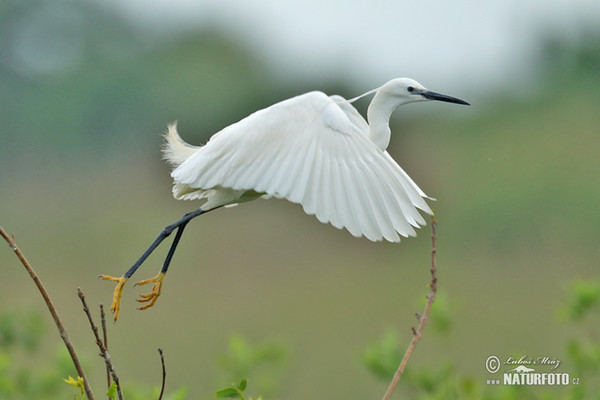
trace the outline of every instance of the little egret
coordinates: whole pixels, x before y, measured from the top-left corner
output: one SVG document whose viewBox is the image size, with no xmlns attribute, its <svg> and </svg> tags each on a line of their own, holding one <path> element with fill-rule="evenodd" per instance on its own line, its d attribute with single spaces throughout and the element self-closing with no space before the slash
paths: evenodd
<svg viewBox="0 0 600 400">
<path fill-rule="evenodd" d="M 396 78 L 376 89 L 350 100 L 316 91 L 297 96 L 256 112 L 214 134 L 204 146 L 192 146 L 180 139 L 175 124 L 169 126 L 165 136 L 164 157 L 174 168 L 171 174 L 174 181 L 173 194 L 176 199 L 205 201 L 199 209 L 184 215 L 179 221 L 167 226 L 131 268 L 120 278 L 100 274 L 101 279 L 117 281 L 111 308 L 117 321 L 124 284 L 163 240 L 176 230 L 175 236 L 162 268 L 156 277 L 139 282 L 135 285 L 154 283 L 151 293 L 143 294 L 138 301 L 145 303 L 140 309 L 151 307 L 160 295 L 164 277 L 185 227 L 193 218 L 220 207 L 248 201 L 263 197 L 277 197 L 301 204 L 305 212 L 339 229 L 345 228 L 355 237 L 363 236 L 372 241 L 400 242 L 400 237 L 416 236 L 415 228 L 426 224 L 419 211 L 433 214 L 425 201 L 426 195 L 392 158 L 386 150 L 390 140 L 389 119 L 394 110 L 401 105 L 413 102 L 432 100 L 468 105 L 465 101 L 428 90 L 416 81 L 406 78 Z M 368 123 L 350 103 L 369 94 L 375 94 L 367 110 Z"/>
</svg>

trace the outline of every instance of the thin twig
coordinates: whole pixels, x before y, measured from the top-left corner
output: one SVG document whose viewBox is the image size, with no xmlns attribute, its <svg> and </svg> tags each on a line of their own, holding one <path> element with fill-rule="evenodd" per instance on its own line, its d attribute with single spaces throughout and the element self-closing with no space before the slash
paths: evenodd
<svg viewBox="0 0 600 400">
<path fill-rule="evenodd" d="M 427 301 L 424 312 L 421 314 L 416 313 L 419 323 L 417 328 L 412 327 L 413 337 L 409 346 L 388 388 L 383 397 L 383 400 L 388 400 L 390 399 L 401 376 L 417 344 L 421 339 L 429 313 L 434 302 L 437 290 L 437 277 L 436 254 L 436 230 L 437 222 L 433 217 L 431 223 L 432 229 L 432 233 L 431 237 L 432 241 L 431 254 L 431 271 L 430 291 L 427 297 Z"/>
<path fill-rule="evenodd" d="M 158 351 L 160 355 L 162 368 L 162 381 L 160 394 L 158 400 L 162 400 L 162 399 L 164 392 L 166 380 L 166 370 L 164 358 L 164 354 L 162 348 L 158 348 Z"/>
<path fill-rule="evenodd" d="M 101 320 L 102 333 L 103 343 L 106 350 L 108 351 L 108 344 L 107 333 L 106 320 L 103 303 L 99 305 L 100 310 Z M 109 369 L 107 365 L 106 369 L 107 385 L 110 390 L 111 380 L 111 375 Z"/>
<path fill-rule="evenodd" d="M 82 378 L 86 395 L 89 400 L 94 400 L 94 396 L 83 368 L 79 360 L 75 350 L 71 343 L 66 330 L 59 317 L 55 307 L 47 291 L 34 270 L 18 247 L 15 241 L 14 235 L 9 235 L 0 225 L 0 234 L 5 240 L 14 252 L 33 280 L 41 294 L 58 329 L 60 337 L 61 337 L 66 347 L 75 366 L 78 376 Z"/>
<path fill-rule="evenodd" d="M 77 289 L 78 295 L 83 305 L 83 309 L 88 318 L 92 330 L 96 340 L 96 344 L 97 344 L 100 350 L 100 355 L 105 361 L 106 365 L 109 370 L 113 380 L 116 384 L 117 388 L 117 394 L 119 399 L 123 400 L 123 397 L 119 380 L 113 365 L 111 359 L 110 355 L 106 349 L 99 335 L 98 329 L 94 322 L 89 309 L 86 302 L 84 294 L 80 288 Z"/>
</svg>

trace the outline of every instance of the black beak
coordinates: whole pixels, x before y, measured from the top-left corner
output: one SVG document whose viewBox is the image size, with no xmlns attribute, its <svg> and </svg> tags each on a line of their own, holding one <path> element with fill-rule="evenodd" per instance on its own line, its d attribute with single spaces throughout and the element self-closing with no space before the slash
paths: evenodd
<svg viewBox="0 0 600 400">
<path fill-rule="evenodd" d="M 434 100 L 446 102 L 459 104 L 466 105 L 470 105 L 469 103 L 463 100 L 457 98 L 442 94 L 434 92 L 427 90 L 426 90 L 421 93 L 421 95 L 425 98 L 430 100 Z"/>
</svg>

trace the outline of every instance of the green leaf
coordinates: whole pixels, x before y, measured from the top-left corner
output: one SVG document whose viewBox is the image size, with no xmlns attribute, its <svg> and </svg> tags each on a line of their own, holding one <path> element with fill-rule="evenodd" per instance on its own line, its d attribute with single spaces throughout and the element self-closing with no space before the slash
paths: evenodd
<svg viewBox="0 0 600 400">
<path fill-rule="evenodd" d="M 600 303 L 600 281 L 590 280 L 592 281 L 575 281 L 572 285 L 571 292 L 568 301 L 567 312 L 569 317 L 574 321 L 581 320 L 592 312 Z"/>
<path fill-rule="evenodd" d="M 238 384 L 238 389 L 242 392 L 246 389 L 247 385 L 247 379 L 242 379 L 239 385 Z"/>
<path fill-rule="evenodd" d="M 403 350 L 400 346 L 397 331 L 386 331 L 379 341 L 368 346 L 362 355 L 362 361 L 369 371 L 374 374 L 377 378 L 388 381 L 392 378 L 403 356 Z"/>
<path fill-rule="evenodd" d="M 243 397 L 241 393 L 238 388 L 234 387 L 229 387 L 220 390 L 216 392 L 216 398 L 234 398 L 243 399 Z"/>
<path fill-rule="evenodd" d="M 166 398 L 166 400 L 182 400 L 186 397 L 187 393 L 187 388 L 185 387 L 181 387 L 179 390 L 173 393 L 168 395 Z"/>
<path fill-rule="evenodd" d="M 63 379 L 65 382 L 75 387 L 79 388 L 81 393 L 82 399 L 85 399 L 84 383 L 83 378 L 78 376 L 77 380 L 75 380 L 72 376 L 71 378 L 70 374 L 68 379 Z"/>
<path fill-rule="evenodd" d="M 83 384 L 83 380 L 80 376 L 76 381 L 70 374 L 68 379 L 63 379 L 65 382 L 73 386 L 77 387 L 81 387 Z"/>
<path fill-rule="evenodd" d="M 109 388 L 106 394 L 109 398 L 114 399 L 116 396 L 117 390 L 117 386 L 115 382 L 113 382 Z"/>
</svg>

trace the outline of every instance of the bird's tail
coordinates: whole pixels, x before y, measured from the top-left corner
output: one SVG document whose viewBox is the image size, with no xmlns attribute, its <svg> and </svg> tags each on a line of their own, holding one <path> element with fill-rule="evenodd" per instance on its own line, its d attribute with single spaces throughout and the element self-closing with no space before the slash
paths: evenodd
<svg viewBox="0 0 600 400">
<path fill-rule="evenodd" d="M 182 140 L 177 131 L 177 123 L 175 122 L 168 126 L 167 130 L 164 135 L 165 141 L 162 148 L 163 158 L 168 162 L 175 167 L 179 166 L 181 164 L 195 152 L 200 147 L 193 146 Z"/>
</svg>

